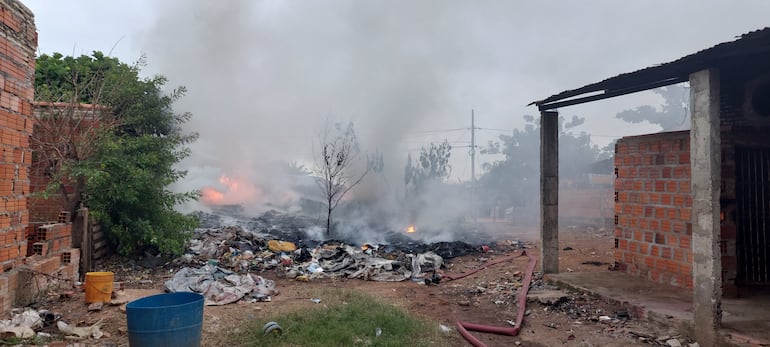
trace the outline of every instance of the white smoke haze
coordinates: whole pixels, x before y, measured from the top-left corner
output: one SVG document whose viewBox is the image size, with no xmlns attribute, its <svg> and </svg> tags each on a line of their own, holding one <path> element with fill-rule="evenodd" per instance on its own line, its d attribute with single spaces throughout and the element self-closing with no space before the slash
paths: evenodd
<svg viewBox="0 0 770 347">
<path fill-rule="evenodd" d="M 367 209 L 346 208 L 344 233 L 358 235 L 377 228 L 404 229 L 410 222 L 397 212 L 405 203 L 403 172 L 408 151 L 416 159 L 426 138 L 414 136 L 417 131 L 469 127 L 468 114 L 475 107 L 482 124 L 493 127 L 520 125 L 523 107 L 529 101 L 616 74 L 667 61 L 729 38 L 714 24 L 724 17 L 722 9 L 685 2 L 632 3 L 600 0 L 595 10 L 587 10 L 583 3 L 498 1 L 423 1 L 347 0 L 319 1 L 243 0 L 215 1 L 173 0 L 152 3 L 156 20 L 143 34 L 139 46 L 146 53 L 151 69 L 168 77 L 171 85 L 187 85 L 189 92 L 175 107 L 194 114 L 186 129 L 200 133 L 200 139 L 191 146 L 192 156 L 180 165 L 190 173 L 177 187 L 183 190 L 213 188 L 222 194 L 220 203 L 239 203 L 252 213 L 275 207 L 295 209 L 302 197 L 318 199 L 321 194 L 309 179 L 287 174 L 285 164 L 295 162 L 311 167 L 313 145 L 326 120 L 353 121 L 364 151 L 382 151 L 385 164 L 382 176 L 373 174 L 347 198 L 366 204 Z M 467 213 L 469 195 L 456 187 L 450 192 L 438 188 L 423 196 L 426 207 L 413 223 L 428 225 L 441 232 Z M 606 123 L 607 128 L 622 129 L 626 124 L 613 118 L 614 113 L 592 118 L 597 110 L 613 103 L 616 112 L 639 104 L 627 103 L 633 96 L 594 105 L 572 107 L 565 116 L 588 116 L 588 124 Z M 455 149 L 452 156 L 452 183 L 469 180 L 467 150 Z M 684 18 L 705 18 L 697 30 L 677 22 Z M 653 41 L 655 48 L 642 53 L 628 47 Z M 466 132 L 446 134 L 450 141 L 467 140 Z M 434 239 L 449 240 L 456 236 L 438 233 Z M 374 242 L 377 234 L 361 236 Z M 759 16 L 748 21 L 766 21 Z"/>
<path fill-rule="evenodd" d="M 463 16 L 464 6 L 443 7 L 431 2 L 415 2 L 403 7 L 384 2 L 341 1 L 337 2 L 231 1 L 175 1 L 159 5 L 162 11 L 155 25 L 146 35 L 146 52 L 153 66 L 176 84 L 186 85 L 190 92 L 178 103 L 177 108 L 195 114 L 187 128 L 200 134 L 199 140 L 191 146 L 193 155 L 181 165 L 190 171 L 181 189 L 214 188 L 223 195 L 221 203 L 242 203 L 254 211 L 269 202 L 280 206 L 299 196 L 291 186 L 294 182 L 282 170 L 281 164 L 295 161 L 312 166 L 312 147 L 327 118 L 339 121 L 353 121 L 364 151 L 382 151 L 385 164 L 383 175 L 369 177 L 351 197 L 371 202 L 377 211 L 392 209 L 396 200 L 396 190 L 403 186 L 403 169 L 407 153 L 400 145 L 405 135 L 417 129 L 446 126 L 436 120 L 458 109 L 454 80 L 468 62 L 467 53 L 485 40 L 472 17 Z M 227 192 L 235 180 L 238 186 Z M 466 113 L 468 104 L 459 107 Z"/>
</svg>

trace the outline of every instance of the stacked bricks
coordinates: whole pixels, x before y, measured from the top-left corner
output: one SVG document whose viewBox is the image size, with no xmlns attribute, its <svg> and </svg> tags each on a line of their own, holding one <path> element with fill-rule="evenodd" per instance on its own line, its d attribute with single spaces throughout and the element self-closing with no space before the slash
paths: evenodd
<svg viewBox="0 0 770 347">
<path fill-rule="evenodd" d="M 2 269 L 0 276 L 0 312 L 7 312 L 12 308 L 18 277 L 13 268 L 21 263 L 27 247 L 25 232 L 29 217 L 27 199 L 30 184 L 28 172 L 32 157 L 29 145 L 33 124 L 31 103 L 34 95 L 34 71 L 37 36 L 33 13 L 17 0 L 5 0 L 0 2 L 0 262 Z"/>
<path fill-rule="evenodd" d="M 75 249 L 68 249 L 55 256 L 45 257 L 33 257 L 27 258 L 27 263 L 23 265 L 17 273 L 19 279 L 14 287 L 16 291 L 13 304 L 18 307 L 30 305 L 35 302 L 41 297 L 46 295 L 48 289 L 55 286 L 61 288 L 72 288 L 79 275 L 78 271 L 79 265 L 79 250 Z M 65 258 L 69 260 L 68 264 L 63 261 Z"/>
<path fill-rule="evenodd" d="M 658 282 L 680 287 L 693 288 L 691 240 L 692 233 L 691 216 L 692 200 L 691 191 L 689 131 L 683 131 L 621 138 L 616 145 L 615 164 L 616 168 L 615 193 L 615 259 L 620 270 Z"/>
<path fill-rule="evenodd" d="M 56 223 L 54 224 L 47 224 L 41 225 L 35 224 L 31 224 L 29 228 L 29 232 L 27 237 L 29 244 L 27 251 L 27 256 L 40 255 L 38 256 L 48 257 L 55 254 L 59 254 L 63 251 L 72 247 L 72 223 Z"/>
<path fill-rule="evenodd" d="M 17 286 L 13 303 L 17 306 L 25 306 L 35 302 L 52 286 L 58 286 L 62 288 L 70 288 L 79 277 L 79 271 L 80 250 L 72 248 L 72 225 L 69 212 L 61 212 L 58 216 L 57 223 L 33 223 L 28 226 L 26 237 L 29 243 L 27 254 L 23 265 L 19 266 Z"/>
</svg>

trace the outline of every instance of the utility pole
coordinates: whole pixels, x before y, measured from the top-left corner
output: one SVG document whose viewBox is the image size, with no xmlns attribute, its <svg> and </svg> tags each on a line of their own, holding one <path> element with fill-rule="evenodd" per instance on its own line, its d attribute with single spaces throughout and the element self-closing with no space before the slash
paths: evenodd
<svg viewBox="0 0 770 347">
<path fill-rule="evenodd" d="M 475 151 L 476 147 L 475 140 L 475 129 L 476 131 L 475 122 L 475 116 L 473 108 L 471 114 L 471 176 L 471 188 L 470 201 L 471 215 L 473 220 L 474 226 L 477 221 L 475 207 L 474 202 L 474 198 L 476 186 L 475 165 Z"/>
</svg>

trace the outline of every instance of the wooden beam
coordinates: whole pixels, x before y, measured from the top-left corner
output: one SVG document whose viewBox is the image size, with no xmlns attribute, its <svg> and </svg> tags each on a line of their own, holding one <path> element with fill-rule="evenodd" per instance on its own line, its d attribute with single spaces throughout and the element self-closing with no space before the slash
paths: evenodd
<svg viewBox="0 0 770 347">
<path fill-rule="evenodd" d="M 615 97 L 665 86 L 688 81 L 689 77 L 675 77 L 654 82 L 637 85 L 632 87 L 615 90 L 605 91 L 604 93 L 595 95 L 562 101 L 539 104 L 537 105 L 540 111 L 554 110 L 561 107 L 565 107 Z"/>
<path fill-rule="evenodd" d="M 83 273 L 88 272 L 92 270 L 92 239 L 90 233 L 90 223 L 88 209 L 83 207 L 78 213 L 78 217 L 80 221 L 81 230 L 79 231 L 81 235 L 81 258 L 80 262 Z"/>
</svg>

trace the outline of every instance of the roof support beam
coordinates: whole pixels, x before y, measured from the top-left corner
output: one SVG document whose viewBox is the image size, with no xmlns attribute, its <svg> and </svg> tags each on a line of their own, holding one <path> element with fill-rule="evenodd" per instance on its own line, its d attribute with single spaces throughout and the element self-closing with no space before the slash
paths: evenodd
<svg viewBox="0 0 770 347">
<path fill-rule="evenodd" d="M 561 107 L 565 107 L 590 102 L 615 97 L 656 88 L 683 82 L 688 81 L 690 77 L 673 77 L 668 79 L 636 85 L 631 87 L 614 90 L 605 90 L 605 92 L 601 94 L 555 102 L 541 104 L 537 104 L 540 111 L 553 110 Z"/>
<path fill-rule="evenodd" d="M 691 219 L 692 225 L 692 240 L 691 245 L 693 257 L 692 266 L 694 289 L 694 319 L 696 340 L 703 346 L 722 345 L 717 343 L 719 336 L 718 331 L 721 321 L 722 281 L 720 239 L 721 146 L 720 133 L 720 79 L 718 70 L 709 69 L 693 73 L 690 78 L 692 107 L 690 139 L 691 185 L 693 200 Z"/>
<path fill-rule="evenodd" d="M 541 230 L 541 263 L 543 272 L 554 274 L 559 272 L 558 213 L 558 196 L 559 189 L 558 184 L 559 180 L 558 171 L 558 140 L 559 134 L 558 113 L 554 111 L 541 112 L 541 121 L 540 138 L 541 142 L 540 153 L 540 184 L 541 214 L 540 218 Z"/>
</svg>

